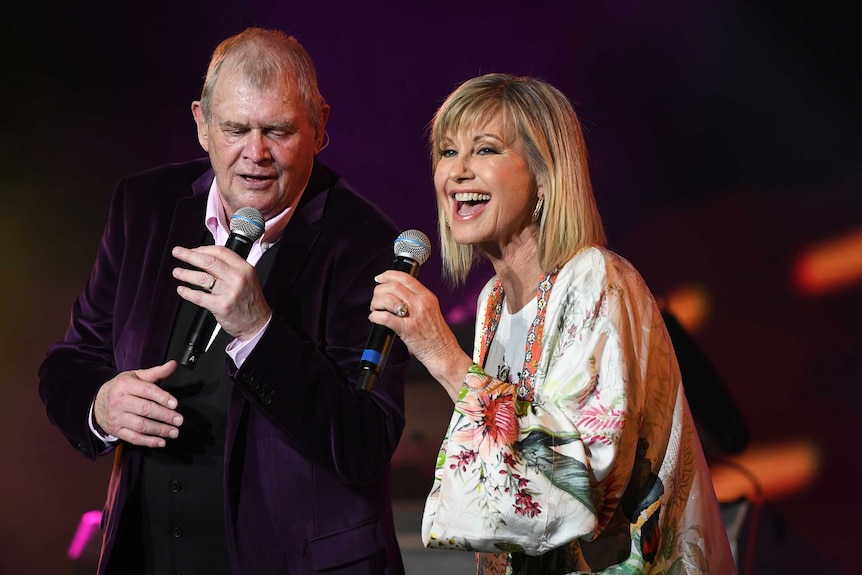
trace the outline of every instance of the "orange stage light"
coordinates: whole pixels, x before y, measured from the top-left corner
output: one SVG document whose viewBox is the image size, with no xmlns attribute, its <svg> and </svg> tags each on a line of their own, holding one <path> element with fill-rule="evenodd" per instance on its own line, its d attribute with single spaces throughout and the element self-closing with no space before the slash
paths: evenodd
<svg viewBox="0 0 862 575">
<path fill-rule="evenodd" d="M 701 285 L 683 285 L 670 290 L 664 298 L 664 306 L 677 320 L 689 334 L 697 334 L 711 315 L 711 302 L 707 290 Z"/>
<path fill-rule="evenodd" d="M 740 454 L 710 463 L 710 472 L 717 497 L 720 502 L 732 502 L 743 498 L 755 502 L 771 501 L 801 492 L 811 484 L 819 472 L 821 455 L 819 447 L 810 440 L 800 439 L 771 443 L 753 445 Z"/>
<path fill-rule="evenodd" d="M 816 244 L 803 251 L 795 260 L 792 270 L 792 285 L 799 294 L 805 296 L 822 296 L 842 290 L 862 282 L 862 230 L 856 230 L 840 237 Z"/>
</svg>

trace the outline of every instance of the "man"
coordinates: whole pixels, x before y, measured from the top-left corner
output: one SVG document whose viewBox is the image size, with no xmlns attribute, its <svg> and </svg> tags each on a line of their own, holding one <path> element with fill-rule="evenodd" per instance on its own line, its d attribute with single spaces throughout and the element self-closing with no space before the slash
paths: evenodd
<svg viewBox="0 0 862 575">
<path fill-rule="evenodd" d="M 87 458 L 113 451 L 115 459 L 103 520 L 104 538 L 98 574 L 155 573 L 260 575 L 278 573 L 401 574 L 403 569 L 393 527 L 389 464 L 404 426 L 403 381 L 409 356 L 399 341 L 394 344 L 387 366 L 371 394 L 355 389 L 359 363 L 371 326 L 367 318 L 375 274 L 391 266 L 397 231 L 388 219 L 314 158 L 323 146 L 329 109 L 318 90 L 313 64 L 301 44 L 281 32 L 252 28 L 222 42 L 213 53 L 200 100 L 191 104 L 200 143 L 210 158 L 165 166 L 123 179 L 117 187 L 93 271 L 75 306 L 65 339 L 52 345 L 40 370 L 40 392 L 50 419 Z M 225 247 L 231 215 L 247 206 L 262 212 L 267 228 L 246 259 Z M 219 322 L 214 341 L 192 369 L 178 364 L 193 317 L 202 306 Z"/>
</svg>

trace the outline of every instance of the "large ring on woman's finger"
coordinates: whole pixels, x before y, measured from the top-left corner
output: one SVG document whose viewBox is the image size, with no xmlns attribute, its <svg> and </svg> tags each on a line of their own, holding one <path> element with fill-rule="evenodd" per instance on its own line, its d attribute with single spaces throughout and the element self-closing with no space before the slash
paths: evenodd
<svg viewBox="0 0 862 575">
<path fill-rule="evenodd" d="M 406 303 L 402 302 L 397 308 L 395 313 L 398 317 L 403 318 L 407 317 L 409 314 L 408 308 Z"/>
</svg>

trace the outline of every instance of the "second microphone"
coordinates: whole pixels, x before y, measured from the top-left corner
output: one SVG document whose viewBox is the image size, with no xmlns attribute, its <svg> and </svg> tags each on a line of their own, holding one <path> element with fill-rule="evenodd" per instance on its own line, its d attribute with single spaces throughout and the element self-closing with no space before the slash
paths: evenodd
<svg viewBox="0 0 862 575">
<path fill-rule="evenodd" d="M 367 344 L 360 361 L 360 372 L 356 388 L 367 391 L 371 391 L 384 367 L 395 336 L 394 332 L 390 328 L 376 324 L 372 328 Z M 418 277 L 419 267 L 429 258 L 431 249 L 429 238 L 422 232 L 414 229 L 402 232 L 396 239 L 394 245 L 394 261 L 391 269 L 407 273 L 414 277 Z"/>
</svg>

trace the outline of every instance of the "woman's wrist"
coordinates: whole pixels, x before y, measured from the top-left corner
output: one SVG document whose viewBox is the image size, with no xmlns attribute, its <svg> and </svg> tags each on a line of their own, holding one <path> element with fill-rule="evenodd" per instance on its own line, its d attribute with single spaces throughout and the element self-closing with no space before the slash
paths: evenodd
<svg viewBox="0 0 862 575">
<path fill-rule="evenodd" d="M 468 369 L 464 380 L 463 385 L 467 387 L 472 391 L 481 392 L 485 391 L 493 385 L 494 381 L 484 370 L 480 365 L 473 363 Z"/>
</svg>

